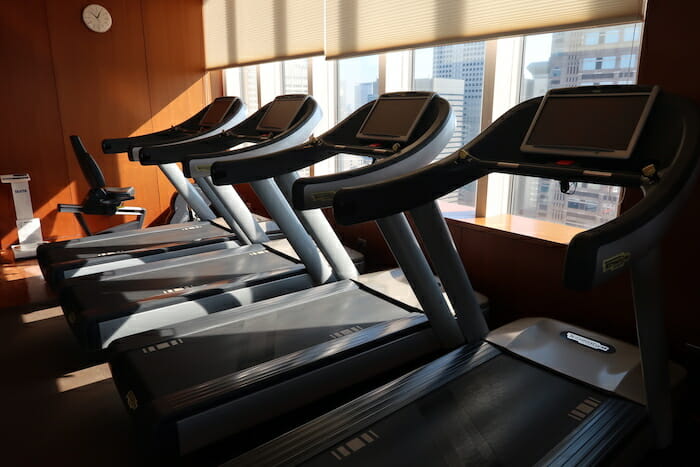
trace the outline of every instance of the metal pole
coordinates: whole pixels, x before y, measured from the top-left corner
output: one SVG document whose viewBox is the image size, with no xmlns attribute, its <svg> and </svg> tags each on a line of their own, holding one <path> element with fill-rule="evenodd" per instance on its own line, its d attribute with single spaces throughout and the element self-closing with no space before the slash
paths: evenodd
<svg viewBox="0 0 700 467">
<path fill-rule="evenodd" d="M 662 280 L 660 273 L 660 256 L 657 246 L 643 257 L 635 260 L 631 266 L 631 274 L 638 342 L 648 410 L 658 450 L 667 447 L 671 444 L 673 430 L 672 413 L 672 403 L 667 344 L 666 339 L 661 288 Z"/>
<path fill-rule="evenodd" d="M 244 231 L 253 243 L 260 243 L 269 241 L 269 238 L 260 226 L 255 217 L 250 211 L 247 206 L 233 186 L 229 185 L 215 185 L 210 176 L 206 177 L 208 185 L 212 188 L 226 208 L 233 216 L 235 221 Z"/>
<path fill-rule="evenodd" d="M 466 341 L 470 343 L 479 341 L 485 337 L 488 332 L 488 328 L 475 293 L 442 215 L 435 201 L 433 201 L 410 211 L 411 214 L 438 275 L 453 306 L 458 322 Z"/>
<path fill-rule="evenodd" d="M 223 203 L 205 177 L 196 177 L 195 180 L 197 184 L 202 190 L 204 193 L 224 219 L 231 229 L 236 233 L 238 241 L 243 244 L 251 244 L 252 242 L 245 231 L 241 227 L 240 225 L 236 223 L 232 215 Z"/>
<path fill-rule="evenodd" d="M 251 186 L 264 204 L 269 213 L 285 234 L 288 241 L 306 267 L 307 271 L 316 283 L 321 284 L 334 279 L 333 271 L 323 255 L 296 216 L 278 187 L 272 179 L 265 179 L 259 181 L 251 182 Z"/>
<path fill-rule="evenodd" d="M 464 338 L 454 317 L 439 287 L 436 279 L 410 227 L 406 218 L 403 214 L 396 214 L 376 221 L 399 266 L 403 271 L 430 322 L 438 340 L 445 348 L 451 349 L 463 344 Z"/>
<path fill-rule="evenodd" d="M 158 165 L 161 171 L 162 171 L 174 187 L 180 194 L 201 220 L 212 220 L 217 217 L 205 201 L 190 182 L 186 178 L 177 164 L 172 163 Z"/>
<path fill-rule="evenodd" d="M 356 279 L 359 275 L 357 269 L 344 246 L 320 209 L 303 210 L 302 211 L 294 209 L 294 212 L 309 233 L 313 238 L 331 265 L 337 278 L 342 279 Z M 298 174 L 294 172 L 275 177 L 275 180 L 291 206 L 292 186 L 295 180 L 299 178 Z"/>
</svg>

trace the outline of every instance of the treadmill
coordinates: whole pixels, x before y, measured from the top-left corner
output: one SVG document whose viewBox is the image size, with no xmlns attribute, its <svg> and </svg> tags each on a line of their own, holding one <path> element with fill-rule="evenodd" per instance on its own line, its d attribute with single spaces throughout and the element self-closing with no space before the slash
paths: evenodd
<svg viewBox="0 0 700 467">
<path fill-rule="evenodd" d="M 642 188 L 645 198 L 614 220 L 576 235 L 568 246 L 563 278 L 566 286 L 580 291 L 594 287 L 629 269 L 631 273 L 639 347 L 552 319 L 528 318 L 515 321 L 359 397 L 230 461 L 227 465 L 335 465 L 374 465 L 378 463 L 398 465 L 636 465 L 648 449 L 668 447 L 672 436 L 672 390 L 681 377 L 673 364 L 669 370 L 663 326 L 660 267 L 660 240 L 697 180 L 700 120 L 697 107 L 687 99 L 661 92 L 656 87 L 619 85 L 550 90 L 545 97 L 528 100 L 509 111 L 458 152 L 424 169 L 394 180 L 340 191 L 333 202 L 340 223 L 350 224 L 409 210 L 433 260 L 447 253 L 435 232 L 448 230 L 436 212 L 433 199 L 492 172 L 551 178 L 564 183 L 592 183 Z M 442 272 L 460 276 L 462 268 Z"/>
<path fill-rule="evenodd" d="M 315 241 L 296 216 L 274 181 L 262 179 L 251 184 L 286 235 L 284 239 L 247 245 L 230 242 L 222 243 L 220 248 L 190 248 L 175 256 L 170 253 L 148 256 L 156 260 L 140 265 L 64 281 L 60 294 L 60 303 L 73 332 L 87 350 L 101 350 L 120 337 L 208 314 L 224 307 L 228 308 L 324 283 L 339 277 L 354 277 L 358 273 L 349 256 L 323 215 L 318 210 L 304 215 L 310 223 L 311 233 L 319 238 Z M 307 95 L 281 95 L 234 128 L 236 132 L 225 136 L 227 148 L 257 141 L 242 148 L 225 151 L 214 158 L 207 154 L 189 157 L 199 165 L 210 159 L 233 158 L 289 148 L 306 140 L 320 118 L 321 112 L 315 100 Z M 193 306 L 186 310 L 172 311 L 172 304 L 191 303 L 194 299 L 217 295 L 230 291 L 217 305 Z M 168 155 L 166 151 L 159 154 L 153 153 L 149 159 L 152 164 L 174 163 L 182 155 Z M 325 258 L 332 260 L 335 274 Z M 270 122 L 280 125 L 269 129 Z"/>
<path fill-rule="evenodd" d="M 400 238 L 393 252 L 416 293 L 411 304 L 394 299 L 411 287 L 393 278 L 394 270 L 329 283 L 116 340 L 108 347 L 112 377 L 143 441 L 160 456 L 188 456 L 227 438 L 243 442 L 248 431 L 332 396 L 338 391 L 461 345 L 463 337 L 437 283 L 424 279 L 433 275 L 403 214 L 384 219 L 389 236 Z M 286 173 L 340 153 L 373 156 L 374 164 L 341 173 L 312 179 L 307 195 L 316 207 L 329 205 L 340 186 L 364 184 L 371 180 L 403 174 L 429 163 L 451 138 L 454 122 L 448 101 L 432 93 L 387 93 L 356 111 L 326 133 L 301 146 L 270 155 L 214 163 L 211 174 L 215 183 L 236 183 L 268 172 Z"/>
<path fill-rule="evenodd" d="M 223 219 L 218 219 L 207 203 L 192 184 L 188 182 L 176 164 L 164 164 L 159 167 L 182 196 L 186 199 L 201 221 L 166 225 L 124 232 L 106 233 L 100 235 L 44 244 L 37 250 L 37 259 L 44 277 L 52 288 L 58 289 L 63 279 L 140 263 L 139 259 L 154 253 L 194 246 L 201 246 L 239 239 L 245 243 L 251 243 L 236 225 L 233 230 Z M 244 107 L 239 98 L 226 96 L 218 98 L 188 120 L 169 129 L 147 135 L 103 141 L 103 152 L 108 153 L 129 152 L 130 159 L 135 160 L 145 144 L 166 144 L 171 145 L 196 139 L 211 137 L 232 128 L 244 118 Z M 270 231 L 276 231 L 275 226 L 269 226 Z"/>
</svg>

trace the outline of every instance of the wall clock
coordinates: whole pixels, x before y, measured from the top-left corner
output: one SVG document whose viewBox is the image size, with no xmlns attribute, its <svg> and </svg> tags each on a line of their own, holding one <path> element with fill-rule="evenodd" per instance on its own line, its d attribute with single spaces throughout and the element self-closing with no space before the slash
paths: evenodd
<svg viewBox="0 0 700 467">
<path fill-rule="evenodd" d="M 94 32 L 103 33 L 109 30 L 112 25 L 112 19 L 111 15 L 107 9 L 101 5 L 97 4 L 89 4 L 82 10 L 82 17 L 83 21 L 88 28 Z"/>
</svg>

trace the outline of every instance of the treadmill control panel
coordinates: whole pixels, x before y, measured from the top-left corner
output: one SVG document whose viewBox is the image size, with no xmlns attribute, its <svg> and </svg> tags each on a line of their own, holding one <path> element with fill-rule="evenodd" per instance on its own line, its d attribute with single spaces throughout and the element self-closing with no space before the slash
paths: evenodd
<svg viewBox="0 0 700 467">
<path fill-rule="evenodd" d="M 362 140 L 383 141 L 401 143 L 407 142 L 412 134 L 435 93 L 417 92 L 415 93 L 393 93 L 380 96 L 374 103 L 370 111 L 356 135 L 357 138 Z"/>
</svg>

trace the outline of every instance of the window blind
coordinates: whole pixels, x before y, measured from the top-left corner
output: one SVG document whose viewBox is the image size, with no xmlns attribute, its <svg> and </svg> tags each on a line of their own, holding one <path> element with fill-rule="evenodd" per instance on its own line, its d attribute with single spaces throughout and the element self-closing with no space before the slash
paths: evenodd
<svg viewBox="0 0 700 467">
<path fill-rule="evenodd" d="M 323 54 L 324 8 L 324 0 L 203 0 L 203 14 L 206 67 L 210 70 L 306 56 Z"/>
<path fill-rule="evenodd" d="M 325 0 L 325 54 L 327 58 L 337 58 L 390 50 L 525 34 L 545 32 L 591 26 L 638 21 L 643 20 L 645 0 Z"/>
</svg>

